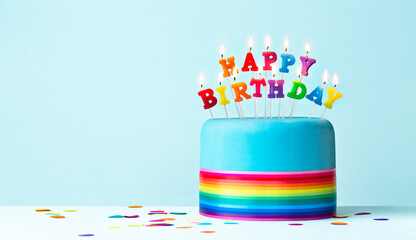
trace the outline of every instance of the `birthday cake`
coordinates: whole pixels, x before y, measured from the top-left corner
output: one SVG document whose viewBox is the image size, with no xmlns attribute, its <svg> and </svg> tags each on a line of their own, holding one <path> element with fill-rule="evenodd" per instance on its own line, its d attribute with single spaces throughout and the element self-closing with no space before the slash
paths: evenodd
<svg viewBox="0 0 416 240">
<path fill-rule="evenodd" d="M 201 132 L 200 179 L 199 202 L 201 215 L 217 218 L 266 221 L 283 220 L 308 220 L 334 217 L 336 209 L 335 144 L 334 130 L 331 123 L 323 117 L 327 109 L 332 109 L 334 102 L 344 96 L 334 88 L 338 85 L 338 76 L 334 74 L 332 87 L 327 87 L 328 97 L 326 102 L 322 103 L 325 86 L 328 80 L 328 71 L 324 71 L 321 84 L 308 93 L 307 86 L 301 81 L 306 80 L 310 68 L 317 60 L 309 57 L 310 44 L 305 45 L 306 55 L 298 57 L 302 65 L 297 68 L 297 79 L 293 80 L 290 92 L 284 91 L 290 67 L 294 65 L 296 58 L 288 52 L 288 40 L 284 44 L 284 52 L 280 54 L 280 66 L 281 79 L 277 75 L 277 53 L 270 50 L 270 38 L 266 37 L 266 50 L 261 54 L 264 58 L 264 67 L 261 61 L 257 64 L 252 53 L 253 41 L 249 40 L 249 51 L 246 56 L 241 72 L 252 73 L 249 79 L 250 90 L 244 81 L 237 82 L 239 70 L 236 66 L 234 56 L 224 58 L 224 46 L 220 48 L 221 59 L 219 60 L 222 70 L 218 77 L 217 98 L 213 89 L 204 87 L 204 79 L 201 74 L 200 81 L 201 89 L 198 93 L 204 104 L 204 109 L 209 110 L 212 119 L 207 121 L 203 126 Z M 293 117 L 296 103 L 303 99 L 313 102 L 313 108 L 308 117 Z M 241 101 L 254 99 L 254 118 L 245 118 Z M 226 119 L 215 119 L 211 109 L 218 104 L 224 108 Z M 227 107 L 233 101 L 239 118 L 230 119 Z M 258 117 L 258 101 L 264 99 L 264 117 Z M 320 118 L 311 118 L 316 109 L 325 105 Z M 227 78 L 232 98 L 228 100 L 226 92 L 227 87 L 221 83 Z M 279 100 L 277 115 L 273 115 L 273 101 Z M 287 99 L 286 108 L 281 107 L 285 92 Z M 268 79 L 268 70 L 272 73 Z M 252 96 L 247 91 L 253 91 Z M 231 84 L 230 77 L 235 83 Z M 290 116 L 288 110 L 291 105 Z M 266 74 L 262 75 L 263 70 Z"/>
<path fill-rule="evenodd" d="M 335 143 L 333 127 L 328 120 L 320 118 L 284 118 L 282 119 L 215 119 L 206 121 L 201 130 L 200 181 L 200 214 L 211 217 L 229 219 L 274 221 L 272 220 L 308 220 L 332 217 L 335 213 L 336 207 L 335 162 Z"/>
</svg>

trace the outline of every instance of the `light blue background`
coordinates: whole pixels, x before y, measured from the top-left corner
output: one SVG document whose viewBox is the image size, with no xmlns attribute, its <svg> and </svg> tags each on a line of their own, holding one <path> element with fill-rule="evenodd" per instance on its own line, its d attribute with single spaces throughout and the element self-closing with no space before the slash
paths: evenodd
<svg viewBox="0 0 416 240">
<path fill-rule="evenodd" d="M 199 138 L 201 125 L 209 116 L 197 94 L 199 73 L 205 73 L 208 87 L 217 87 L 216 77 L 219 70 L 218 49 L 222 42 L 226 47 L 226 56 L 235 55 L 238 66 L 242 66 L 249 36 L 255 39 L 254 51 L 257 60 L 264 49 L 264 35 L 269 34 L 272 39 L 271 49 L 281 53 L 285 36 L 290 40 L 290 50 L 297 58 L 304 53 L 303 46 L 309 40 L 312 48 L 310 55 L 318 61 L 305 81 L 309 91 L 319 84 L 323 69 L 338 73 L 341 79 L 337 90 L 345 94 L 326 115 L 335 127 L 337 144 L 338 204 L 343 205 L 415 205 L 414 173 L 416 169 L 414 145 L 415 103 L 414 56 L 416 52 L 414 26 L 416 5 L 413 1 L 270 1 L 79 1 L 0 1 L 0 205 L 197 205 L 198 194 Z M 296 115 L 308 115 L 312 107 L 311 102 L 304 100 L 297 104 Z M 246 115 L 253 115 L 253 100 L 242 102 Z M 224 116 L 223 109 L 218 106 L 212 111 L 216 117 Z M 240 74 L 240 80 L 248 81 L 250 74 Z M 236 116 L 235 108 L 229 104 L 230 115 Z M 286 79 L 294 80 L 293 72 Z"/>
</svg>

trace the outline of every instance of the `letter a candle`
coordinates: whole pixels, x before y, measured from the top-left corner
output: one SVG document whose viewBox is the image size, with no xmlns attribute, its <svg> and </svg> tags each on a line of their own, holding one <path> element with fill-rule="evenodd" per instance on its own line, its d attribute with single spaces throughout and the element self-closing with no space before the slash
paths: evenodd
<svg viewBox="0 0 416 240">
<path fill-rule="evenodd" d="M 325 70 L 322 78 L 323 80 L 322 85 L 316 87 L 310 94 L 306 95 L 306 98 L 311 101 L 314 102 L 314 105 L 310 114 L 308 118 L 312 118 L 311 117 L 317 105 L 321 106 L 322 105 L 322 101 L 324 86 L 327 83 L 328 79 L 328 72 L 329 71 Z"/>
</svg>

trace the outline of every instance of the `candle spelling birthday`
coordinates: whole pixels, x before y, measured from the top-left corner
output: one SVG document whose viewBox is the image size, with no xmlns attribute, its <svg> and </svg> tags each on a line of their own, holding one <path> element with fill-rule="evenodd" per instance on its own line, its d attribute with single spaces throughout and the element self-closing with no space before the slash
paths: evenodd
<svg viewBox="0 0 416 240">
<path fill-rule="evenodd" d="M 264 96 L 265 102 L 264 117 L 267 118 L 267 97 L 270 101 L 270 106 L 269 119 L 273 119 L 273 99 L 279 98 L 279 109 L 276 118 L 280 119 L 285 117 L 292 100 L 293 102 L 289 118 L 293 118 L 296 104 L 305 98 L 313 103 L 312 111 L 307 115 L 310 119 L 314 112 L 323 105 L 324 108 L 321 115 L 321 119 L 325 114 L 327 109 L 332 109 L 335 102 L 339 99 L 343 97 L 343 94 L 335 90 L 339 80 L 338 75 L 334 75 L 332 80 L 333 88 L 327 88 L 327 101 L 322 104 L 325 93 L 324 87 L 328 80 L 328 71 L 325 70 L 321 80 L 311 78 L 308 82 L 317 82 L 314 89 L 309 93 L 303 79 L 309 75 L 310 68 L 316 63 L 316 59 L 309 58 L 310 46 L 309 42 L 305 45 L 306 55 L 300 56 L 301 66 L 296 69 L 296 73 L 290 70 L 297 60 L 294 55 L 288 53 L 289 43 L 287 39 L 284 39 L 284 51 L 280 53 L 281 63 L 278 70 L 282 75 L 280 80 L 277 76 L 277 53 L 269 50 L 271 44 L 269 36 L 266 36 L 265 43 L 266 47 L 266 51 L 262 52 L 263 61 L 256 61 L 252 52 L 254 43 L 252 38 L 249 39 L 248 44 L 249 49 L 245 56 L 241 61 L 243 67 L 240 69 L 241 73 L 251 73 L 249 79 L 249 88 L 244 81 L 244 74 L 240 74 L 235 62 L 240 62 L 233 56 L 224 59 L 224 46 L 220 45 L 220 52 L 221 58 L 219 61 L 222 71 L 218 76 L 218 84 L 214 91 L 210 88 L 204 87 L 206 83 L 202 74 L 199 78 L 200 90 L 198 93 L 202 101 L 204 110 L 209 110 L 212 119 L 214 117 L 211 109 L 216 106 L 218 102 L 224 109 L 226 118 L 232 118 L 227 109 L 227 105 L 234 101 L 237 113 L 241 120 L 249 117 L 244 113 L 241 101 L 250 101 L 254 98 L 254 118 L 258 120 L 258 99 Z M 290 91 L 285 94 L 284 90 L 285 84 L 285 77 L 294 79 L 290 84 Z M 281 115 L 281 100 L 287 96 L 287 105 Z M 227 88 L 223 83 L 225 77 L 228 81 L 231 93 L 227 99 Z M 272 77 L 268 80 L 268 71 L 272 71 Z M 265 78 L 262 77 L 262 71 L 265 71 Z M 220 100 L 219 102 L 215 94 L 218 94 Z M 229 80 L 232 76 L 233 83 Z"/>
</svg>

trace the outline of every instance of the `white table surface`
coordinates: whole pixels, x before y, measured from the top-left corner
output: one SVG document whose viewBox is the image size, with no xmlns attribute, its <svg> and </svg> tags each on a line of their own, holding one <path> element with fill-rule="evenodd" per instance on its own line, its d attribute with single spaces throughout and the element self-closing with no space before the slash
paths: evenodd
<svg viewBox="0 0 416 240">
<path fill-rule="evenodd" d="M 239 224 L 232 225 L 224 224 L 223 220 L 204 217 L 198 214 L 198 207 L 152 206 L 134 209 L 125 207 L 74 207 L 53 206 L 9 207 L 0 207 L 0 240 L 10 240 L 51 239 L 55 240 L 70 239 L 109 239 L 113 240 L 132 239 L 246 239 L 252 240 L 257 239 L 367 239 L 416 239 L 416 207 L 338 207 L 337 215 L 349 215 L 349 218 L 341 219 L 329 219 L 309 221 L 297 221 L 304 226 L 290 226 L 288 221 L 272 222 L 258 222 L 236 221 Z M 127 227 L 131 224 L 148 224 L 149 220 L 160 218 L 175 218 L 174 226 L 162 227 Z M 187 212 L 187 215 L 162 215 L 150 216 L 146 214 L 151 210 L 159 210 L 183 212 Z M 42 212 L 34 212 L 39 208 L 47 208 L 66 217 L 65 219 L 54 219 Z M 134 215 L 139 214 L 139 218 L 129 219 L 125 218 L 115 219 L 107 218 L 112 215 Z M 192 223 L 187 219 L 201 219 L 201 222 L 209 222 L 213 225 L 199 225 Z M 77 235 L 86 233 L 96 234 L 92 237 L 81 237 Z M 371 212 L 371 215 L 354 216 L 358 212 Z M 349 225 L 334 225 L 330 223 L 338 221 L 345 222 Z M 177 229 L 176 226 L 192 226 L 192 229 Z M 390 221 L 375 221 L 374 218 L 388 218 Z M 200 233 L 205 230 L 214 230 L 216 233 Z M 78 212 L 62 212 L 67 209 L 74 209 Z M 111 226 L 120 226 L 120 229 L 110 229 Z"/>
</svg>

